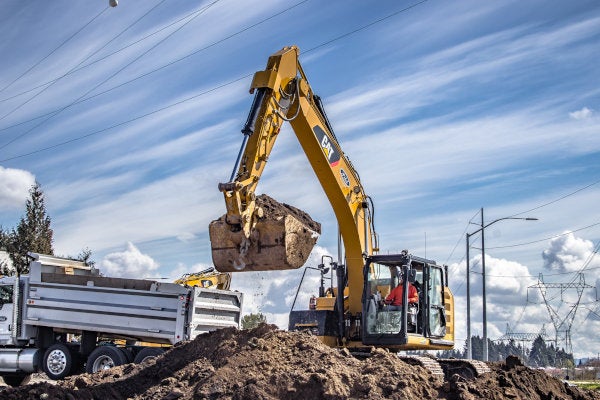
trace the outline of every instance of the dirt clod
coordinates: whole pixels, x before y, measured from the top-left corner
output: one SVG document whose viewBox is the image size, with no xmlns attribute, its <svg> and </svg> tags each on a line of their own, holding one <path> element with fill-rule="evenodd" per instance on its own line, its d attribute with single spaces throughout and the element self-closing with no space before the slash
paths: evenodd
<svg viewBox="0 0 600 400">
<path fill-rule="evenodd" d="M 229 399 L 233 400 L 256 399 L 462 399 L 561 399 L 600 400 L 600 394 L 572 387 L 542 372 L 525 367 L 512 359 L 506 363 L 490 363 L 492 372 L 469 381 L 457 375 L 445 382 L 438 381 L 424 368 L 407 364 L 391 352 L 377 350 L 368 358 L 360 360 L 351 356 L 347 352 L 325 346 L 315 337 L 304 333 L 280 331 L 275 326 L 264 324 L 255 329 L 239 331 L 229 328 L 201 335 L 194 340 L 173 348 L 158 358 L 155 363 L 125 365 L 100 373 L 75 376 L 54 385 L 42 382 L 17 388 L 6 388 L 0 391 L 0 399 L 126 399 L 139 400 L 162 399 Z"/>
</svg>

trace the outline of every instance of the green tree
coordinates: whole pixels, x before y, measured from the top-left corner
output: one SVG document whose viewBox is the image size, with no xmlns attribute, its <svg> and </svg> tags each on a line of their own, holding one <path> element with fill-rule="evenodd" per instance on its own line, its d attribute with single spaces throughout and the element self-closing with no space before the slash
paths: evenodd
<svg viewBox="0 0 600 400">
<path fill-rule="evenodd" d="M 533 341 L 531 350 L 529 356 L 529 365 L 535 367 L 546 367 L 552 365 L 552 351 L 550 350 L 541 336 L 539 336 Z"/>
<path fill-rule="evenodd" d="M 44 254 L 53 255 L 53 249 L 52 245 L 53 237 L 53 232 L 50 226 L 51 220 L 46 212 L 44 195 L 38 182 L 29 191 L 30 197 L 26 203 L 26 211 L 24 216 L 20 220 L 16 228 L 2 234 L 3 238 L 4 246 L 9 254 L 14 269 L 10 271 L 3 267 L 3 273 L 9 275 L 17 272 L 21 274 L 29 272 L 29 261 L 28 252 L 34 252 Z"/>
<path fill-rule="evenodd" d="M 241 320 L 242 328 L 243 329 L 251 329 L 256 327 L 262 323 L 266 323 L 266 316 L 261 313 L 256 313 L 258 314 L 248 314 L 242 317 L 242 322 Z"/>
<path fill-rule="evenodd" d="M 92 252 L 92 250 L 87 247 L 85 247 L 79 254 L 76 259 L 83 262 L 89 267 L 94 267 L 96 263 L 94 260 L 91 260 Z"/>
</svg>

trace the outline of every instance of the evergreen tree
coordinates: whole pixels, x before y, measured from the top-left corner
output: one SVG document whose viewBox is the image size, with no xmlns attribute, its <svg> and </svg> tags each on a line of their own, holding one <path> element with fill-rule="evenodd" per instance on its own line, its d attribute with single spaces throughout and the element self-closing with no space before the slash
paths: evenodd
<svg viewBox="0 0 600 400">
<path fill-rule="evenodd" d="M 256 313 L 258 314 L 248 314 L 243 317 L 241 321 L 242 327 L 242 329 L 251 329 L 256 327 L 262 323 L 266 323 L 266 316 L 261 313 Z"/>
<path fill-rule="evenodd" d="M 92 252 L 92 250 L 87 247 L 80 252 L 76 259 L 83 262 L 89 267 L 94 267 L 96 263 L 95 261 L 91 260 Z"/>
<path fill-rule="evenodd" d="M 529 365 L 535 367 L 546 367 L 551 365 L 552 357 L 553 359 L 551 352 L 543 339 L 540 334 L 534 341 L 529 355 Z"/>
<path fill-rule="evenodd" d="M 453 349 L 451 350 L 445 350 L 438 353 L 437 357 L 443 359 L 463 359 L 465 358 L 465 354 L 458 349 Z"/>
<path fill-rule="evenodd" d="M 472 358 L 476 360 L 482 360 L 483 358 L 483 338 L 482 338 L 478 336 L 472 336 L 471 342 L 471 346 Z"/>
<path fill-rule="evenodd" d="M 28 252 L 34 252 L 44 254 L 53 255 L 52 240 L 53 242 L 53 232 L 50 226 L 51 220 L 46 211 L 44 199 L 44 195 L 38 182 L 30 190 L 30 197 L 26 203 L 26 213 L 20 220 L 16 228 L 7 233 L 2 233 L 5 248 L 8 253 L 13 264 L 13 270 L 9 271 L 4 267 L 2 273 L 10 275 L 16 272 L 21 274 L 29 272 L 29 261 Z"/>
</svg>

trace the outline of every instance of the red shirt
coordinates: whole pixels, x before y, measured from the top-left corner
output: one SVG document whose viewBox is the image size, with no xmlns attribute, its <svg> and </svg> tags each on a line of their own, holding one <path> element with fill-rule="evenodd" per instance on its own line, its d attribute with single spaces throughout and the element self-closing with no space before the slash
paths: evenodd
<svg viewBox="0 0 600 400">
<path fill-rule="evenodd" d="M 403 299 L 403 285 L 399 285 L 394 288 L 386 298 L 384 303 L 392 305 L 397 306 L 402 305 Z M 418 293 L 414 285 L 408 283 L 408 303 L 418 303 Z"/>
</svg>

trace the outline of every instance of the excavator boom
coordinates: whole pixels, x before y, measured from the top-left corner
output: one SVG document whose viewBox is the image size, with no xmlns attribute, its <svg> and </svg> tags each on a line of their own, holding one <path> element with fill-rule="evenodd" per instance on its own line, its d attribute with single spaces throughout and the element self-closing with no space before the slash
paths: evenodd
<svg viewBox="0 0 600 400">
<path fill-rule="evenodd" d="M 320 233 L 320 226 L 305 213 L 293 207 L 256 194 L 256 188 L 282 126 L 286 122 L 290 123 L 334 210 L 344 238 L 347 251 L 353 251 L 352 256 L 362 262 L 362 252 L 371 253 L 372 247 L 366 238 L 371 236 L 364 216 L 367 200 L 357 175 L 340 148 L 319 102 L 318 97 L 314 95 L 306 77 L 298 61 L 299 51 L 295 45 L 281 50 L 270 57 L 266 69 L 255 74 L 250 90 L 255 96 L 247 121 L 242 131 L 244 139 L 229 182 L 220 184 L 219 188 L 224 194 L 227 213 L 209 224 L 209 230 L 214 265 L 220 272 L 294 269 L 304 265 Z"/>
</svg>

